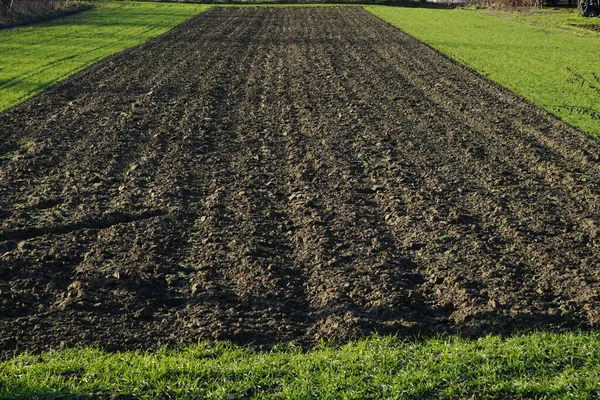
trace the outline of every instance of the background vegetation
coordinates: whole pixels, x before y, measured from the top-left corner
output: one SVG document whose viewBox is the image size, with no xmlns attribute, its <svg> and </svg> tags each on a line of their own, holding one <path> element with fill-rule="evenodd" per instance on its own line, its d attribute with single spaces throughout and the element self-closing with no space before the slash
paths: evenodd
<svg viewBox="0 0 600 400">
<path fill-rule="evenodd" d="M 92 8 L 91 3 L 82 3 L 77 1 L 31 0 L 0 0 L 0 29 L 3 29 L 15 26 L 29 24 L 63 16 Z"/>
</svg>

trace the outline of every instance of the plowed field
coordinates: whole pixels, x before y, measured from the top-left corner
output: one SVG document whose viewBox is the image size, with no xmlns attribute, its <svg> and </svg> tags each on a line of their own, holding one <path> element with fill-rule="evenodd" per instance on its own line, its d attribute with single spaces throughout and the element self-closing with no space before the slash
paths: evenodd
<svg viewBox="0 0 600 400">
<path fill-rule="evenodd" d="M 149 347 L 208 339 L 267 345 L 286 341 L 309 346 L 323 339 L 349 340 L 374 332 L 406 335 L 451 332 L 478 334 L 527 328 L 558 329 L 596 326 L 600 321 L 600 149 L 596 142 L 357 7 L 321 8 L 214 8 L 155 39 L 99 63 L 45 93 L 0 115 L 0 352 L 96 343 L 108 349 Z"/>
</svg>

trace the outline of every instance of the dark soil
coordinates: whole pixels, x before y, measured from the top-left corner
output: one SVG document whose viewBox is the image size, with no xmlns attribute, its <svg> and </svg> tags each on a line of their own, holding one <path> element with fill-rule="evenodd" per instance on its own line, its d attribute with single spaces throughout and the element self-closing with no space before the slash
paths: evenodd
<svg viewBox="0 0 600 400">
<path fill-rule="evenodd" d="M 151 348 L 208 339 L 267 346 L 286 341 L 309 347 L 322 339 L 351 340 L 374 332 L 414 336 L 450 332 L 473 335 L 528 329 L 564 330 L 596 327 L 600 321 L 600 150 L 598 143 L 357 7 L 320 8 L 213 8 L 159 38 L 106 60 L 0 116 L 0 351 L 5 352 L 94 344 L 110 349 Z"/>
</svg>

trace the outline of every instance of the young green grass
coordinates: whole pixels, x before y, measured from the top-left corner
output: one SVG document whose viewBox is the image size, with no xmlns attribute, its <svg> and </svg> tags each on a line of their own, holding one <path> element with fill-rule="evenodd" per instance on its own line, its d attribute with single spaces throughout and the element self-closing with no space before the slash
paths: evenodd
<svg viewBox="0 0 600 400">
<path fill-rule="evenodd" d="M 48 87 L 87 67 L 97 61 L 122 50 L 141 43 L 168 30 L 188 18 L 208 8 L 206 5 L 167 3 L 121 2 L 94 2 L 94 9 L 75 15 L 58 19 L 42 24 L 12 29 L 0 30 L 0 112 L 39 93 Z"/>
<path fill-rule="evenodd" d="M 254 352 L 248 349 L 222 343 L 211 345 L 204 343 L 178 350 L 162 350 L 154 353 L 136 352 L 110 353 L 90 348 L 55 351 L 39 355 L 22 354 L 0 364 L 0 399 L 76 395 L 101 395 L 108 398 L 121 394 L 138 396 L 142 398 L 206 398 L 365 399 L 475 398 L 479 399 L 558 398 L 589 399 L 600 397 L 600 335 L 595 333 L 531 333 L 505 338 L 490 336 L 475 340 L 446 337 L 416 341 L 407 341 L 389 337 L 373 337 L 339 347 L 323 346 L 305 353 L 291 348 L 264 352 Z"/>
<path fill-rule="evenodd" d="M 600 33 L 578 27 L 595 21 L 578 17 L 575 11 L 559 11 L 536 13 L 491 13 L 465 9 L 446 10 L 418 8 L 404 8 L 381 6 L 365 6 L 365 9 L 420 40 L 475 70 L 503 86 L 517 93 L 567 122 L 595 136 L 600 136 L 600 120 L 590 115 L 590 110 L 600 111 L 600 94 L 574 78 L 568 68 L 593 82 L 593 73 L 600 75 L 600 65 L 597 60 L 600 47 Z"/>
</svg>

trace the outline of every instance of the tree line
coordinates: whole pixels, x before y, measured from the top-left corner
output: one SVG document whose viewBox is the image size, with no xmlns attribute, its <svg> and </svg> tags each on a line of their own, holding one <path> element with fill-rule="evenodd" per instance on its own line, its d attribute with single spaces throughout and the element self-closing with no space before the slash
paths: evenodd
<svg viewBox="0 0 600 400">
<path fill-rule="evenodd" d="M 22 16 L 34 13 L 43 12 L 48 10 L 54 8 L 54 0 L 0 0 L 0 17 L 5 18 L 17 19 Z"/>
</svg>

